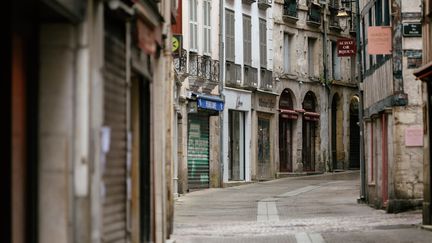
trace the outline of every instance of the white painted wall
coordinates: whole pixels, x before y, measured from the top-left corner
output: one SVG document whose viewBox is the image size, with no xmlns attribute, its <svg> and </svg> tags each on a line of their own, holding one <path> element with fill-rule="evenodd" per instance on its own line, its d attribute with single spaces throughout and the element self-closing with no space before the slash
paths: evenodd
<svg viewBox="0 0 432 243">
<path fill-rule="evenodd" d="M 223 181 L 224 183 L 228 182 L 228 171 L 229 157 L 228 153 L 229 149 L 229 110 L 232 109 L 233 110 L 244 111 L 245 127 L 245 181 L 250 181 L 251 179 L 251 125 L 252 125 L 251 118 L 251 92 L 244 90 L 238 90 L 227 88 L 225 88 L 223 92 L 225 99 L 225 107 L 223 113 L 224 120 L 223 121 L 223 159 Z M 241 103 L 243 105 L 237 105 Z"/>
</svg>

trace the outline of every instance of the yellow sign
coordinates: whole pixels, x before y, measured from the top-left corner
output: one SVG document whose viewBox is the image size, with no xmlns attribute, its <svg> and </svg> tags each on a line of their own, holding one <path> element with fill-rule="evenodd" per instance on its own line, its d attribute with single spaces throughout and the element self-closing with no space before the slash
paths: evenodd
<svg viewBox="0 0 432 243">
<path fill-rule="evenodd" d="M 172 41 L 172 49 L 173 47 L 172 51 L 175 52 L 177 51 L 180 46 L 180 41 L 177 36 L 173 36 Z"/>
</svg>

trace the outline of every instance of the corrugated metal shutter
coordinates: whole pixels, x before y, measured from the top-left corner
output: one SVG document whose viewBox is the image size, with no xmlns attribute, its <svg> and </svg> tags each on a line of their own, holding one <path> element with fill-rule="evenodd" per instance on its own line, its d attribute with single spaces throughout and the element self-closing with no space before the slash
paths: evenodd
<svg viewBox="0 0 432 243">
<path fill-rule="evenodd" d="M 103 175 L 103 179 L 105 186 L 105 197 L 103 203 L 102 214 L 102 242 L 106 243 L 113 242 L 126 242 L 126 159 L 127 147 L 126 90 L 126 73 L 124 33 L 120 23 L 114 27 L 107 20 L 104 42 L 104 80 L 104 125 L 111 128 L 111 138 L 109 151 L 106 155 L 106 163 Z"/>
<path fill-rule="evenodd" d="M 193 189 L 208 188 L 209 186 L 209 119 L 207 115 L 189 114 L 188 127 L 188 185 L 189 189 Z"/>
</svg>

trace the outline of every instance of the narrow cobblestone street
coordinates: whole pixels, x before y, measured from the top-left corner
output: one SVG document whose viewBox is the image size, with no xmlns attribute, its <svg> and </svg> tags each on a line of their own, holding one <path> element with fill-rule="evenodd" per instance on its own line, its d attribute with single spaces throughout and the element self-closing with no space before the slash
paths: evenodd
<svg viewBox="0 0 432 243">
<path fill-rule="evenodd" d="M 344 172 L 336 174 L 329 174 L 305 177 L 287 178 L 277 180 L 221 189 L 210 189 L 192 192 L 177 199 L 175 207 L 175 227 L 173 237 L 177 243 L 186 242 L 322 242 L 432 242 L 432 232 L 420 229 L 421 217 L 421 211 L 413 211 L 397 214 L 387 214 L 381 210 L 376 210 L 366 205 L 357 203 L 359 187 L 359 172 Z"/>
</svg>

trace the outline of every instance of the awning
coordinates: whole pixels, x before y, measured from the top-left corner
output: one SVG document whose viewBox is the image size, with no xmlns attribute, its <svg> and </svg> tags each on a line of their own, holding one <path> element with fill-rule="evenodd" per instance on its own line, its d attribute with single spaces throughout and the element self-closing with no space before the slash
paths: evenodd
<svg viewBox="0 0 432 243">
<path fill-rule="evenodd" d="M 279 109 L 281 119 L 282 118 L 288 119 L 292 119 L 294 120 L 298 118 L 298 112 L 294 111 L 295 110 L 283 109 Z"/>
<path fill-rule="evenodd" d="M 303 115 L 304 119 L 306 120 L 315 121 L 319 121 L 320 114 L 319 113 L 311 112 L 305 112 Z"/>
<path fill-rule="evenodd" d="M 418 69 L 413 73 L 417 78 L 423 81 L 432 81 L 432 62 L 428 62 L 430 63 L 424 65 Z"/>
<path fill-rule="evenodd" d="M 204 109 L 220 111 L 223 111 L 224 107 L 224 100 L 217 96 L 213 96 L 201 94 L 199 94 L 195 97 L 197 97 L 197 103 L 199 108 Z"/>
</svg>

